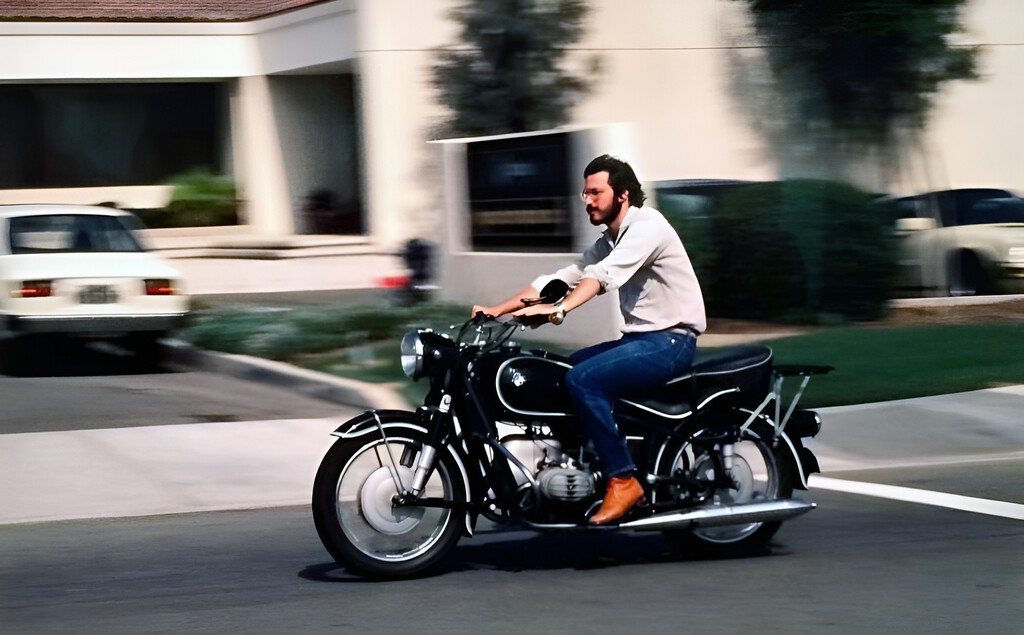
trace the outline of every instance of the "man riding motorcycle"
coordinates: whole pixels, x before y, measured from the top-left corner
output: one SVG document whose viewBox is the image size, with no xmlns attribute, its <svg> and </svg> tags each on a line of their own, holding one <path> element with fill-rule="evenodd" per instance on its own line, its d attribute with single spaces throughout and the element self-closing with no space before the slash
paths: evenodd
<svg viewBox="0 0 1024 635">
<path fill-rule="evenodd" d="M 646 197 L 630 164 L 615 157 L 603 154 L 590 162 L 584 171 L 584 188 L 581 194 L 591 224 L 607 226 L 603 235 L 572 264 L 548 276 L 542 276 L 511 298 L 494 306 L 473 306 L 473 311 L 497 317 L 509 313 L 521 319 L 542 318 L 559 325 L 568 313 L 600 294 L 617 289 L 624 323 L 622 338 L 588 347 L 572 354 L 566 382 L 571 400 L 599 457 L 608 485 L 601 507 L 588 521 L 594 525 L 607 524 L 623 516 L 643 498 L 645 492 L 635 476 L 636 466 L 612 416 L 613 403 L 618 397 L 642 395 L 643 391 L 681 375 L 692 365 L 697 336 L 706 328 L 704 301 L 695 272 L 679 236 L 658 210 L 643 207 Z M 539 290 L 556 278 L 573 288 L 566 297 L 553 305 L 538 302 Z"/>
</svg>

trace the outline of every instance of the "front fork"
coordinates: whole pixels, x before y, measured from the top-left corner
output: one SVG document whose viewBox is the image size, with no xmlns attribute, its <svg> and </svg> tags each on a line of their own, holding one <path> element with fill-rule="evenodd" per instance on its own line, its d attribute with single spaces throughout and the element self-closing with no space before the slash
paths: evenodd
<svg viewBox="0 0 1024 635">
<path fill-rule="evenodd" d="M 389 456 L 392 463 L 392 473 L 397 491 L 396 502 L 402 502 L 418 499 L 425 489 L 428 480 L 434 468 L 437 454 L 437 448 L 443 441 L 446 435 L 446 427 L 443 419 L 449 415 L 451 404 L 451 395 L 444 394 L 438 407 L 431 412 L 428 425 L 429 439 L 421 448 L 420 455 L 413 476 L 412 482 L 407 490 L 398 477 L 398 470 L 393 457 Z M 378 418 L 377 422 L 382 436 L 386 439 L 383 426 Z"/>
</svg>

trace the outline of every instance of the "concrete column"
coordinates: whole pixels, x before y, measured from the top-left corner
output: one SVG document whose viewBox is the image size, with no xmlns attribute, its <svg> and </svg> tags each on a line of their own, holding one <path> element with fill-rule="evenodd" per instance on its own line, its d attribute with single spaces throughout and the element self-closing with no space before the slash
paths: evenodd
<svg viewBox="0 0 1024 635">
<path fill-rule="evenodd" d="M 268 77 L 264 75 L 239 77 L 231 99 L 232 124 L 234 143 L 234 157 L 239 194 L 244 202 L 244 212 L 249 226 L 253 234 L 273 236 L 292 235 L 295 231 L 294 214 L 288 192 L 287 177 Z"/>
</svg>

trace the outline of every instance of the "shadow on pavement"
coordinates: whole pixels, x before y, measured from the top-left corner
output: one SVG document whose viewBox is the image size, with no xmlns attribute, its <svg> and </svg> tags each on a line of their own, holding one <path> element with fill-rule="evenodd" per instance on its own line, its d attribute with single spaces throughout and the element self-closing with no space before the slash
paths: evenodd
<svg viewBox="0 0 1024 635">
<path fill-rule="evenodd" d="M 785 547 L 775 543 L 752 555 L 731 557 L 714 556 L 695 551 L 682 551 L 660 534 L 641 535 L 629 533 L 623 534 L 600 533 L 525 534 L 521 531 L 499 531 L 464 540 L 433 570 L 418 579 L 451 575 L 480 570 L 510 572 L 557 570 L 592 570 L 631 565 L 783 556 L 789 553 Z M 307 566 L 298 576 L 311 581 L 339 583 L 380 583 L 381 581 L 361 577 L 348 571 L 338 563 L 330 562 Z"/>
<path fill-rule="evenodd" d="M 32 336 L 0 341 L 0 374 L 15 377 L 62 377 L 155 374 L 174 372 L 173 368 L 166 364 L 162 346 L 158 346 L 156 352 L 143 356 L 114 341 L 96 341 L 64 336 Z"/>
</svg>

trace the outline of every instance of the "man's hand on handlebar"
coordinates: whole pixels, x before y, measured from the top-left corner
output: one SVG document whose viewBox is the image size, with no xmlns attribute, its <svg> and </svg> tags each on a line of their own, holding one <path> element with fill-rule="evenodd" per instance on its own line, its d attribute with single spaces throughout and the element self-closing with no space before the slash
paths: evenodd
<svg viewBox="0 0 1024 635">
<path fill-rule="evenodd" d="M 517 318 L 522 324 L 535 328 L 547 323 L 560 324 L 564 316 L 563 308 L 550 304 L 533 304 L 513 312 L 512 316 Z"/>
<path fill-rule="evenodd" d="M 471 312 L 471 316 L 475 317 L 479 313 L 495 318 L 515 311 L 524 307 L 529 307 L 537 304 L 541 302 L 540 298 L 534 297 L 523 297 L 510 300 L 502 304 L 491 306 L 474 305 Z"/>
</svg>

